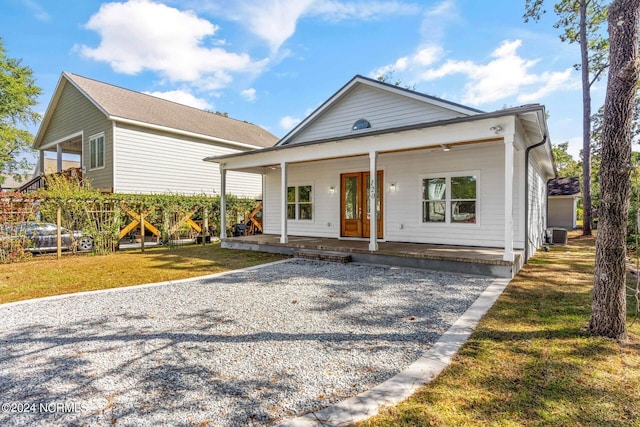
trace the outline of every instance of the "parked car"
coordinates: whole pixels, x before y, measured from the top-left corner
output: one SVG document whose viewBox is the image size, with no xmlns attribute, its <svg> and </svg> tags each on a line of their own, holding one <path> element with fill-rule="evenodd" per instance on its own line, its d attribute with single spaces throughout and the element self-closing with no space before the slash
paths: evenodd
<svg viewBox="0 0 640 427">
<path fill-rule="evenodd" d="M 53 251 L 57 250 L 57 224 L 32 221 L 28 221 L 9 226 L 3 226 L 1 231 L 5 238 L 14 238 L 24 236 L 29 242 L 26 250 L 33 252 L 40 252 Z M 93 249 L 93 239 L 89 236 L 79 231 L 71 231 L 63 227 L 61 229 L 61 236 L 62 250 L 69 250 L 74 247 L 81 251 L 89 251 Z"/>
</svg>

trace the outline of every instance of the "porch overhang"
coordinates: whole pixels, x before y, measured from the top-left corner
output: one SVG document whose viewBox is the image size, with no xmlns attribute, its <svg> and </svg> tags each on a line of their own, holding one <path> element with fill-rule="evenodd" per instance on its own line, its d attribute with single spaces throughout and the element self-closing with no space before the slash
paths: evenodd
<svg viewBox="0 0 640 427">
<path fill-rule="evenodd" d="M 221 164 L 228 170 L 260 174 L 264 174 L 270 169 L 278 168 L 283 161 L 289 164 L 363 156 L 368 156 L 371 151 L 379 154 L 428 149 L 441 150 L 443 146 L 454 150 L 477 144 L 492 142 L 504 142 L 505 135 L 523 145 L 515 149 L 523 149 L 538 142 L 548 133 L 542 105 L 532 105 L 471 116 L 382 130 L 376 130 L 350 135 L 295 144 L 291 144 L 220 156 L 206 157 L 204 161 Z M 549 143 L 547 156 L 550 160 L 541 162 L 550 175 L 556 174 Z M 393 142 L 389 143 L 389 138 L 380 137 L 393 135 Z M 523 138 L 512 138 L 517 133 Z"/>
</svg>

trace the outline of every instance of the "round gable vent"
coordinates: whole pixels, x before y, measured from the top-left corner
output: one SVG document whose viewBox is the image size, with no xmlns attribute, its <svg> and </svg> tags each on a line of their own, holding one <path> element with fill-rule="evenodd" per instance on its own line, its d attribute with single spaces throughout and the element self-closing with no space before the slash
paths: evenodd
<svg viewBox="0 0 640 427">
<path fill-rule="evenodd" d="M 369 128 L 371 128 L 371 125 L 369 121 L 365 119 L 359 119 L 353 124 L 352 129 L 353 130 L 359 130 Z"/>
</svg>

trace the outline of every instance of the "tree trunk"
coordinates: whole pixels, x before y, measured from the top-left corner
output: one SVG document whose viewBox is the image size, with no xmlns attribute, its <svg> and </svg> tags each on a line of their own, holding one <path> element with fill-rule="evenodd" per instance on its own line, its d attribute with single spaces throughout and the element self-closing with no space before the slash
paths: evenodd
<svg viewBox="0 0 640 427">
<path fill-rule="evenodd" d="M 631 162 L 631 133 L 634 102 L 638 79 L 638 22 L 640 18 L 640 2 L 636 0 L 614 0 L 609 8 L 608 27 L 610 42 L 610 64 L 605 103 L 602 133 L 602 157 L 600 170 L 601 202 L 599 209 L 599 223 L 596 244 L 596 256 L 592 310 L 589 327 L 592 334 L 614 338 L 624 342 L 627 338 L 626 321 L 626 268 L 625 264 L 627 220 L 629 206 Z"/>
<path fill-rule="evenodd" d="M 589 74 L 590 68 L 589 64 L 587 32 L 586 30 L 587 12 L 587 6 L 588 0 L 580 0 L 579 26 L 580 38 L 581 60 L 581 69 L 583 100 L 583 147 L 582 151 L 583 171 L 583 235 L 587 236 L 592 234 L 592 226 L 593 220 L 592 215 L 591 192 L 591 113 L 590 78 Z"/>
</svg>

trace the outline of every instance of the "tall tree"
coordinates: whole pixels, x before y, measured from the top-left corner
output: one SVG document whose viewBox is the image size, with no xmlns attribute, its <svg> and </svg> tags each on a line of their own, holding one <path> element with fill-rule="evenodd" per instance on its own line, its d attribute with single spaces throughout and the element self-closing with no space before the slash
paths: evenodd
<svg viewBox="0 0 640 427">
<path fill-rule="evenodd" d="M 608 7 L 604 0 L 562 0 L 554 5 L 554 10 L 560 19 L 553 26 L 562 30 L 560 37 L 563 42 L 578 43 L 581 51 L 581 62 L 573 67 L 581 71 L 583 102 L 583 147 L 582 151 L 583 205 L 584 209 L 583 228 L 583 235 L 592 235 L 592 221 L 591 188 L 590 182 L 591 172 L 591 151 L 590 146 L 591 126 L 591 88 L 594 83 L 599 80 L 608 65 L 607 55 L 608 39 L 603 36 L 601 28 L 607 17 Z M 524 19 L 526 23 L 530 18 L 537 22 L 544 12 L 544 0 L 526 0 Z"/>
<path fill-rule="evenodd" d="M 568 151 L 568 142 L 564 142 L 553 146 L 552 149 L 559 178 L 560 177 L 575 177 L 579 176 L 580 165 L 572 156 Z"/>
<path fill-rule="evenodd" d="M 20 60 L 9 57 L 6 52 L 2 39 L 0 39 L 0 172 L 20 176 L 19 171 L 30 167 L 28 160 L 19 157 L 31 151 L 33 137 L 27 130 L 19 128 L 39 123 L 40 115 L 33 110 L 41 90 L 35 83 L 32 71 L 29 67 L 22 65 Z M 0 185 L 4 178 L 0 177 Z"/>
<path fill-rule="evenodd" d="M 609 61 L 610 65 L 604 109 L 604 117 L 601 131 L 602 137 L 600 174 L 601 198 L 599 209 L 599 230 L 596 240 L 596 258 L 592 307 L 589 329 L 592 334 L 614 338 L 624 342 L 627 338 L 626 319 L 626 229 L 629 206 L 631 162 L 631 145 L 635 98 L 637 93 L 638 77 L 638 25 L 640 18 L 640 0 L 614 0 L 609 9 L 608 26 L 610 45 Z"/>
<path fill-rule="evenodd" d="M 415 91 L 416 84 L 404 84 L 401 80 L 394 77 L 395 71 L 394 69 L 390 69 L 380 74 L 375 78 L 379 81 L 385 83 L 392 84 L 399 87 L 401 86 L 406 89 Z"/>
</svg>

